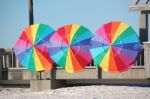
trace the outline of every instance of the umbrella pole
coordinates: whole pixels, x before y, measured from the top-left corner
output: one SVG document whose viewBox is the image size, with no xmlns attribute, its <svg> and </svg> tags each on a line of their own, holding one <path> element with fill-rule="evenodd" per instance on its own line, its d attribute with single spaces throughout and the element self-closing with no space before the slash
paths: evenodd
<svg viewBox="0 0 150 99">
<path fill-rule="evenodd" d="M 42 73 L 43 72 L 39 71 L 39 80 L 42 80 Z"/>
<path fill-rule="evenodd" d="M 34 23 L 33 10 L 33 0 L 28 0 L 29 4 L 29 25 L 35 24 Z"/>
</svg>

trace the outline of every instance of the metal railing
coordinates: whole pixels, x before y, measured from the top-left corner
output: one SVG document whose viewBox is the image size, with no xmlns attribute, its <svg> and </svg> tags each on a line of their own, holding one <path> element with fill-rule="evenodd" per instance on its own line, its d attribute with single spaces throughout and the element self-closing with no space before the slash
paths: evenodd
<svg viewBox="0 0 150 99">
<path fill-rule="evenodd" d="M 144 66 L 144 48 L 138 57 L 137 56 L 137 61 L 135 62 L 135 66 Z"/>
<path fill-rule="evenodd" d="M 3 52 L 2 57 L 2 65 L 3 69 L 8 68 L 22 68 L 22 67 L 19 63 L 17 58 L 16 58 L 14 53 L 12 52 Z"/>
<path fill-rule="evenodd" d="M 7 52 L 7 51 L 3 53 L 2 56 L 2 67 L 5 68 L 24 68 L 19 64 L 18 60 L 13 52 L 11 51 Z M 139 66 L 144 66 L 144 49 L 137 59 L 137 60 L 135 63 L 136 68 L 137 66 L 141 67 Z M 86 68 L 93 67 L 97 67 L 95 66 L 94 66 L 94 62 L 93 61 L 87 66 L 86 67 Z"/>
</svg>

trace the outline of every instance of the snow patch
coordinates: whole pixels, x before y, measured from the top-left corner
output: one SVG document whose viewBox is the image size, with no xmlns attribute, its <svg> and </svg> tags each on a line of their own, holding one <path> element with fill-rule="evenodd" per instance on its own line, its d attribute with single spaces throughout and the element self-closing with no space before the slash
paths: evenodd
<svg viewBox="0 0 150 99">
<path fill-rule="evenodd" d="M 32 91 L 28 88 L 4 88 L 0 87 L 0 99 L 150 99 L 150 87 L 142 87 L 124 86 L 107 86 L 101 85 L 103 86 L 94 85 L 96 86 L 92 85 L 94 86 L 85 86 L 71 87 L 61 88 L 53 90 L 49 90 L 40 92 L 30 92 Z"/>
</svg>

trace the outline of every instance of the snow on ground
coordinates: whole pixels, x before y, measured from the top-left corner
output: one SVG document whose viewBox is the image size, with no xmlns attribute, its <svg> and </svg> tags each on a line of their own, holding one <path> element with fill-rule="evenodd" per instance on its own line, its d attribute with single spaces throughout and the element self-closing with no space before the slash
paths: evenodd
<svg viewBox="0 0 150 99">
<path fill-rule="evenodd" d="M 40 92 L 31 92 L 29 88 L 4 88 L 0 87 L 0 99 L 150 99 L 150 87 L 142 87 L 124 86 L 104 86 L 106 85 L 99 86 L 94 85 L 92 86 L 85 86 L 71 87 L 61 88 L 53 90 L 49 90 Z"/>
</svg>

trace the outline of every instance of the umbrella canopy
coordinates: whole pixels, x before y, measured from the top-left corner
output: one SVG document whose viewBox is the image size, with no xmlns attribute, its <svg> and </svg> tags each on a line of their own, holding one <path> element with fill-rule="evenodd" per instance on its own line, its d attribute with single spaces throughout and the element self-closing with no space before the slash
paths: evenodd
<svg viewBox="0 0 150 99">
<path fill-rule="evenodd" d="M 105 24 L 97 30 L 94 36 L 91 41 L 92 45 L 92 47 L 90 50 L 91 53 L 95 64 L 100 67 L 105 71 L 112 72 L 121 72 L 125 71 L 132 65 L 133 65 L 138 55 L 141 50 L 141 45 L 138 37 L 136 33 L 132 28 L 132 27 L 122 22 L 111 22 L 106 24 Z"/>
<path fill-rule="evenodd" d="M 77 72 L 81 71 L 83 68 L 91 62 L 92 57 L 89 51 L 90 45 L 90 40 L 93 35 L 90 31 L 90 30 L 81 25 L 73 24 L 69 25 L 67 25 L 60 28 L 51 36 L 50 41 L 50 45 L 49 52 L 52 58 L 58 66 L 65 68 L 66 71 L 70 73 Z"/>
<path fill-rule="evenodd" d="M 49 55 L 48 50 L 49 42 L 49 38 L 54 32 L 54 30 L 50 27 L 48 25 L 40 24 L 34 24 L 24 29 L 19 39 L 15 45 L 13 49 L 14 49 L 15 54 L 19 61 L 21 65 L 28 69 L 32 71 L 41 71 L 45 70 L 47 72 L 52 69 L 53 62 Z"/>
</svg>

